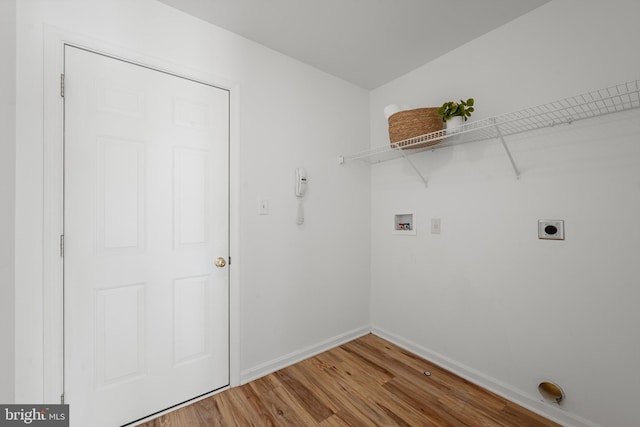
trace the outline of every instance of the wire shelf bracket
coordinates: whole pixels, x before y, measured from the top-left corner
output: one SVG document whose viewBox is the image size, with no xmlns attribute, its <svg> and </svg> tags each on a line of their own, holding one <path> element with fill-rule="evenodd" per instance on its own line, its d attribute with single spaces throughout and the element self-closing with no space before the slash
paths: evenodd
<svg viewBox="0 0 640 427">
<path fill-rule="evenodd" d="M 428 182 L 427 180 L 420 171 L 411 159 L 405 152 L 404 150 L 403 150 L 395 144 L 394 144 L 398 150 L 416 173 L 425 185 L 426 186 L 428 186 Z"/>
<path fill-rule="evenodd" d="M 517 179 L 521 178 L 520 177 L 520 172 L 507 145 L 499 126 L 496 123 L 495 127 L 497 135 L 506 153 L 511 164 Z"/>
</svg>

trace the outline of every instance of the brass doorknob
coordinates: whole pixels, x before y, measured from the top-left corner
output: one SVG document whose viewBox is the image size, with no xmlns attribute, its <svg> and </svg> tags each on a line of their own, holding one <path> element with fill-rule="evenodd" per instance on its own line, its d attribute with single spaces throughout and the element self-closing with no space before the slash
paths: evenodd
<svg viewBox="0 0 640 427">
<path fill-rule="evenodd" d="M 219 268 L 225 267 L 226 263 L 226 261 L 224 258 L 220 257 L 217 257 L 215 261 L 215 266 Z"/>
</svg>

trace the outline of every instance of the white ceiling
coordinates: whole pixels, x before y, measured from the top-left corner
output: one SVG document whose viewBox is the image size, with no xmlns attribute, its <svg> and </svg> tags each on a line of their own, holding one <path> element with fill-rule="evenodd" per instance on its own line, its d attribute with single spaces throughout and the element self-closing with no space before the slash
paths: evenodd
<svg viewBox="0 0 640 427">
<path fill-rule="evenodd" d="M 216 25 L 367 89 L 373 89 L 407 73 L 453 49 L 526 13 L 551 0 L 286 0 L 158 0 L 168 5 Z"/>
</svg>

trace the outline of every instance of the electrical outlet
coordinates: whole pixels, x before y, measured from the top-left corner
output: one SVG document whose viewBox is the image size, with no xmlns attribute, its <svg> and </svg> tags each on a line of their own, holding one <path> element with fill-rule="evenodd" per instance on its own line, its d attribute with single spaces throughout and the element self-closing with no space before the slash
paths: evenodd
<svg viewBox="0 0 640 427">
<path fill-rule="evenodd" d="M 557 240 L 564 240 L 564 220 L 538 220 L 538 239 Z"/>
</svg>

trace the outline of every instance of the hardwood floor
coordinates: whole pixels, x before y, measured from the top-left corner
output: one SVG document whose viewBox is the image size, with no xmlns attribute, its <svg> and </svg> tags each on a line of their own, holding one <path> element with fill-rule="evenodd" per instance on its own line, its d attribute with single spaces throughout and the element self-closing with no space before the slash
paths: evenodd
<svg viewBox="0 0 640 427">
<path fill-rule="evenodd" d="M 462 379 L 374 335 L 370 334 L 239 387 L 233 388 L 143 424 L 142 427 L 260 426 L 504 426 L 511 427 L 559 425 Z M 424 371 L 430 371 L 432 376 L 425 376 Z"/>
</svg>

